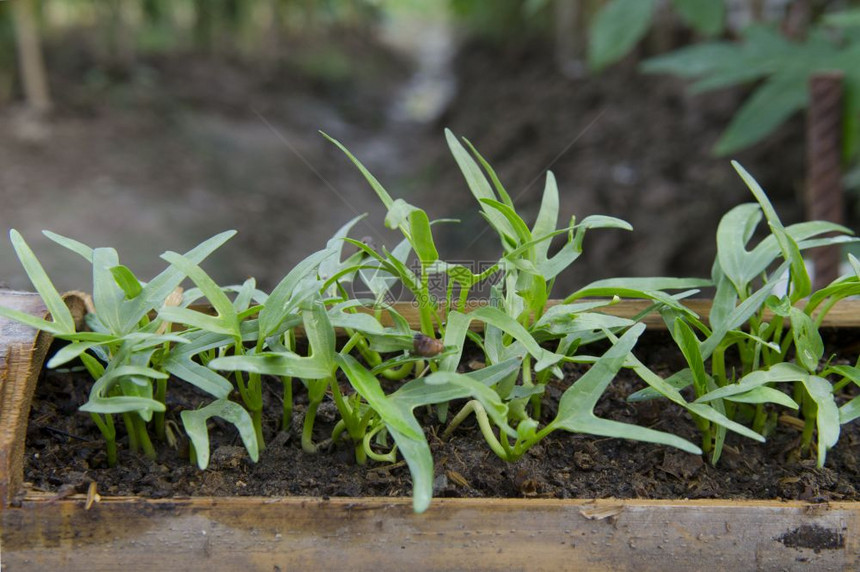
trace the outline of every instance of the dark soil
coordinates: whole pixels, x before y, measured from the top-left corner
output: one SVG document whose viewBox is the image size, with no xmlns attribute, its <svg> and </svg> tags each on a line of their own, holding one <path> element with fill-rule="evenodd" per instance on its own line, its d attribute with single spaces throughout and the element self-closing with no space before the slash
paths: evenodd
<svg viewBox="0 0 860 572">
<path fill-rule="evenodd" d="M 517 462 L 508 464 L 491 453 L 473 423 L 464 423 L 447 442 L 440 438 L 444 428 L 429 417 L 421 419 L 434 454 L 436 497 L 683 498 L 797 499 L 817 502 L 860 499 L 860 464 L 860 431 L 855 423 L 844 426 L 838 446 L 829 452 L 825 468 L 817 469 L 815 460 L 799 454 L 799 429 L 781 422 L 764 446 L 729 433 L 722 459 L 715 468 L 704 458 L 657 445 L 559 432 L 548 437 Z M 204 472 L 188 463 L 187 444 L 179 443 L 176 449 L 160 444 L 156 462 L 129 453 L 124 436 L 120 438 L 120 463 L 108 469 L 100 435 L 87 415 L 76 411 L 86 398 L 90 384 L 71 374 L 47 371 L 38 385 L 28 428 L 25 479 L 33 489 L 58 493 L 85 492 L 92 481 L 103 495 L 142 495 L 147 497 L 254 495 L 293 496 L 408 496 L 411 492 L 411 479 L 405 463 L 356 465 L 350 444 L 338 442 L 325 453 L 310 455 L 302 452 L 299 436 L 304 404 L 299 384 L 293 428 L 277 433 L 280 387 L 274 380 L 268 387 L 267 446 L 256 465 L 249 460 L 234 429 L 214 420 L 211 426 L 211 464 Z M 623 371 L 603 396 L 595 412 L 601 417 L 639 424 L 697 441 L 696 427 L 685 412 L 662 402 L 628 403 L 624 398 L 643 384 Z M 681 368 L 680 359 L 667 350 L 670 344 L 666 334 L 648 333 L 635 353 L 661 375 Z M 544 418 L 554 416 L 558 395 L 584 372 L 582 368 L 569 367 L 566 379 L 549 386 Z M 179 410 L 196 406 L 205 398 L 171 388 L 168 418 L 179 423 Z M 315 437 L 319 442 L 329 436 L 336 415 L 332 402 L 322 406 Z M 855 345 L 860 336 L 854 335 L 847 342 Z"/>
</svg>

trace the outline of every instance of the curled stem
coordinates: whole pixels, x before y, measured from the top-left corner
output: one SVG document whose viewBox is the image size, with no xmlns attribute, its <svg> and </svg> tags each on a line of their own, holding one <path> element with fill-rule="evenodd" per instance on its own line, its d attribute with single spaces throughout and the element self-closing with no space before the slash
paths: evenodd
<svg viewBox="0 0 860 572">
<path fill-rule="evenodd" d="M 499 457 L 505 460 L 509 460 L 510 456 L 508 452 L 503 446 L 495 435 L 491 425 L 486 411 L 479 401 L 475 400 L 471 400 L 465 405 L 451 421 L 443 434 L 443 439 L 447 439 L 456 428 L 468 417 L 470 413 L 474 412 L 477 421 L 482 434 L 490 447 Z"/>
<path fill-rule="evenodd" d="M 372 449 L 371 442 L 372 438 L 383 429 L 385 429 L 385 424 L 380 424 L 372 430 L 364 434 L 363 441 L 363 447 L 367 457 L 378 462 L 384 462 L 395 463 L 397 448 L 395 444 L 388 453 L 382 454 L 377 453 Z"/>
<path fill-rule="evenodd" d="M 414 366 L 414 362 L 408 362 L 397 368 L 392 368 L 386 369 L 381 372 L 381 375 L 387 379 L 393 381 L 398 381 L 402 380 L 410 374 L 413 370 Z"/>
</svg>

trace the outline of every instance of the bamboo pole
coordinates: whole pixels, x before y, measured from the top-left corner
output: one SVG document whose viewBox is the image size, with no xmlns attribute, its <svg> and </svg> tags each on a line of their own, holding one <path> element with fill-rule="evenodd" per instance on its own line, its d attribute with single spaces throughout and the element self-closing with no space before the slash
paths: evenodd
<svg viewBox="0 0 860 572">
<path fill-rule="evenodd" d="M 10 2 L 15 30 L 20 70 L 24 92 L 28 104 L 34 111 L 42 113 L 49 111 L 52 105 L 41 47 L 39 39 L 39 33 L 35 13 L 35 5 L 33 0 L 15 0 Z"/>
</svg>

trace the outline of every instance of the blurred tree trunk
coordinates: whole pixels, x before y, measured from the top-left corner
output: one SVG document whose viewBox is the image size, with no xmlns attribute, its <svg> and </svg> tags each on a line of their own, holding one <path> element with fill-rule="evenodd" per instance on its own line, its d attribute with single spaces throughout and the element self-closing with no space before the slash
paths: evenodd
<svg viewBox="0 0 860 572">
<path fill-rule="evenodd" d="M 15 34 L 11 11 L 8 7 L 9 3 L 3 3 L 0 7 L 0 107 L 12 100 L 12 95 L 14 90 L 15 78 L 18 67 L 16 61 L 17 51 L 15 47 Z"/>
<path fill-rule="evenodd" d="M 97 0 L 103 7 L 103 18 L 106 35 L 106 48 L 105 59 L 111 67 L 124 71 L 130 69 L 134 62 L 135 56 L 134 41 L 135 37 L 128 20 L 126 0 Z"/>
<path fill-rule="evenodd" d="M 44 112 L 50 109 L 51 102 L 36 18 L 34 0 L 15 0 L 10 2 L 14 23 L 18 53 L 18 58 L 23 89 L 28 105 L 37 112 Z"/>
<path fill-rule="evenodd" d="M 653 22 L 645 43 L 650 54 L 662 54 L 672 50 L 676 47 L 675 37 L 675 33 L 679 26 L 680 22 L 676 12 L 673 7 L 666 4 L 662 3 L 657 6 L 654 13 Z"/>
<path fill-rule="evenodd" d="M 267 0 L 266 4 L 268 20 L 261 36 L 262 43 L 261 48 L 261 57 L 263 65 L 270 70 L 274 69 L 279 59 L 281 46 L 281 35 L 283 32 L 282 20 L 283 22 L 283 10 L 281 4 L 281 0 Z"/>
<path fill-rule="evenodd" d="M 142 7 L 145 20 L 148 25 L 156 27 L 160 26 L 164 22 L 165 16 L 165 10 L 161 0 L 143 0 Z"/>
<path fill-rule="evenodd" d="M 765 0 L 750 0 L 750 16 L 752 22 L 761 22 L 764 20 L 764 16 Z"/>
<path fill-rule="evenodd" d="M 554 4 L 555 34 L 555 50 L 556 62 L 562 72 L 571 77 L 578 77 L 586 71 L 584 63 L 586 46 L 588 21 L 587 13 L 589 8 L 586 4 L 593 3 L 586 0 L 555 0 Z"/>
<path fill-rule="evenodd" d="M 194 0 L 195 18 L 193 35 L 197 47 L 207 52 L 211 51 L 212 45 L 214 18 L 213 0 Z"/>
</svg>

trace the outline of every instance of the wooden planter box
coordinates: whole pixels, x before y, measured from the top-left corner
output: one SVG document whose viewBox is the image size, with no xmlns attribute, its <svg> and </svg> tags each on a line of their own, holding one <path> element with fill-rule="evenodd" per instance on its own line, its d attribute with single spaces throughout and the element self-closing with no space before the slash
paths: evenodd
<svg viewBox="0 0 860 572">
<path fill-rule="evenodd" d="M 85 494 L 59 498 L 52 495 L 22 491 L 24 444 L 31 399 L 51 338 L 0 318 L 0 508 L 2 520 L 0 563 L 8 570 L 152 570 L 162 566 L 178 570 L 404 569 L 535 570 L 701 570 L 705 569 L 814 570 L 860 570 L 860 503 L 811 503 L 768 501 L 707 501 L 491 499 L 435 499 L 426 514 L 413 514 L 409 498 L 179 498 L 155 500 L 133 497 L 102 499 L 88 506 Z M 826 325 L 860 327 L 860 303 L 841 303 Z M 45 311 L 36 295 L 2 293 L 2 303 L 39 315 Z M 86 312 L 81 297 L 71 294 L 66 300 L 79 319 Z M 620 315 L 632 315 L 640 306 L 633 303 L 612 307 Z M 696 303 L 695 311 L 706 313 L 707 303 Z"/>
</svg>

